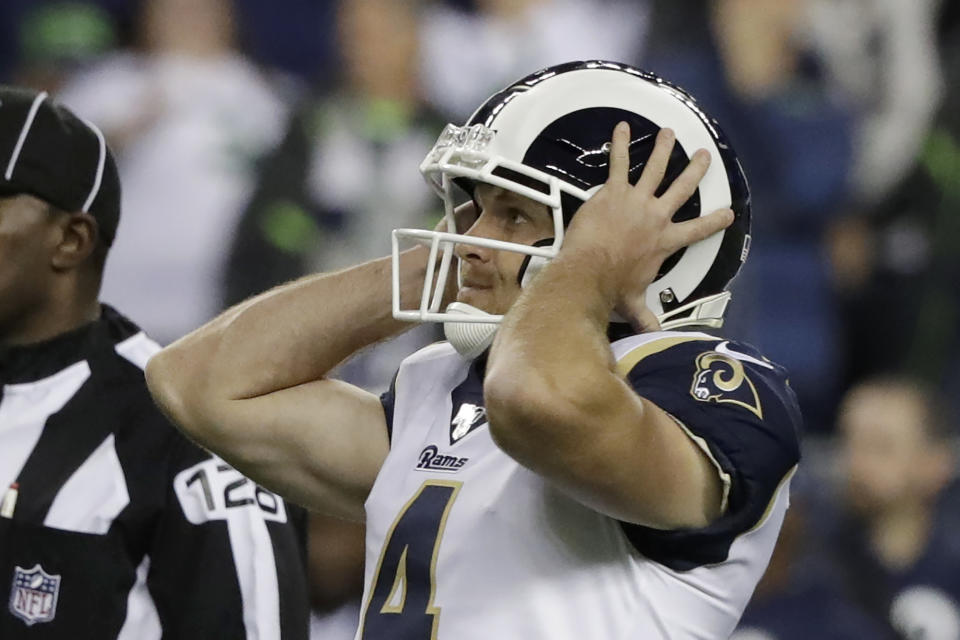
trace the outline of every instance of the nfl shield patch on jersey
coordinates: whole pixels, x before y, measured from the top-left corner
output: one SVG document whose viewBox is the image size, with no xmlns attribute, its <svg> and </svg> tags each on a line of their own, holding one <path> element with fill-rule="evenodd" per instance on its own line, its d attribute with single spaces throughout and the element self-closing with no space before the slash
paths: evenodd
<svg viewBox="0 0 960 640">
<path fill-rule="evenodd" d="M 55 615 L 61 580 L 61 576 L 47 574 L 38 563 L 32 569 L 24 569 L 19 566 L 15 567 L 9 605 L 9 609 L 15 616 L 20 618 L 29 626 L 38 623 L 53 621 Z"/>
<path fill-rule="evenodd" d="M 458 442 L 468 434 L 485 423 L 486 415 L 486 411 L 485 407 L 465 402 L 461 405 L 455 416 L 452 418 L 450 428 L 450 444 L 452 445 Z"/>
</svg>

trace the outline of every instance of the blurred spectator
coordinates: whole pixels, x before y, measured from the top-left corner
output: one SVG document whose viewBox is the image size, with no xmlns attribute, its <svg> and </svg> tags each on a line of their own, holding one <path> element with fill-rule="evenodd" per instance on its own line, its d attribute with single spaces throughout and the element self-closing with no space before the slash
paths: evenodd
<svg viewBox="0 0 960 640">
<path fill-rule="evenodd" d="M 851 99 L 859 113 L 852 180 L 856 201 L 867 204 L 878 202 L 902 180 L 915 163 L 938 106 L 942 85 L 935 33 L 937 9 L 942 0 L 809 0 L 807 11 L 809 18 L 809 36 L 825 64 L 825 70 L 838 89 Z"/>
<path fill-rule="evenodd" d="M 226 275 L 227 305 L 312 270 L 332 270 L 389 253 L 392 228 L 433 226 L 440 214 L 440 203 L 416 170 L 442 129 L 442 123 L 421 99 L 417 65 L 418 37 L 416 3 L 401 3 L 390 0 L 343 0 L 338 17 L 338 34 L 343 62 L 339 85 L 303 103 L 290 119 L 282 145 L 260 162 L 261 172 L 257 188 L 236 235 Z M 402 356 L 418 342 L 434 338 L 433 328 L 426 327 L 407 334 L 348 364 L 341 376 L 372 390 L 385 390 Z"/>
<path fill-rule="evenodd" d="M 63 61 L 67 70 L 75 63 L 93 53 L 99 53 L 126 40 L 131 14 L 141 0 L 3 0 L 0 4 L 0 80 L 23 82 L 20 72 L 23 68 L 31 69 L 39 63 L 48 72 L 62 73 L 53 67 L 53 60 Z"/>
<path fill-rule="evenodd" d="M 318 640 L 353 640 L 359 623 L 360 599 L 363 589 L 365 552 L 365 527 L 361 524 L 314 513 L 310 515 L 309 534 L 309 563 L 312 609 L 311 638 Z"/>
<path fill-rule="evenodd" d="M 286 108 L 271 85 L 236 49 L 233 13 L 229 0 L 146 0 L 140 22 L 141 52 L 118 52 L 71 82 L 60 96 L 79 113 L 100 122 L 117 153 L 124 186 L 123 207 L 134 215 L 127 216 L 117 232 L 123 239 L 108 265 L 104 285 L 104 298 L 129 310 L 130 315 L 162 342 L 172 341 L 213 316 L 219 310 L 221 273 L 230 238 L 252 186 L 252 161 L 280 140 Z"/>
<path fill-rule="evenodd" d="M 859 217 L 848 219 L 834 229 L 831 246 L 836 280 L 843 295 L 849 356 L 848 378 L 853 381 L 878 372 L 902 369 L 945 389 L 956 410 L 960 410 L 960 382 L 953 369 L 960 352 L 960 215 L 960 89 L 960 3 L 944 3 L 940 23 L 939 48 L 946 83 L 943 101 L 911 173 L 885 199 Z"/>
<path fill-rule="evenodd" d="M 295 74 L 305 80 L 313 80 L 327 77 L 336 61 L 336 46 L 334 34 L 334 18 L 337 4 L 335 0 L 235 0 L 245 51 L 261 64 Z"/>
<path fill-rule="evenodd" d="M 797 496 L 796 488 L 803 482 L 793 482 L 790 508 L 787 512 L 771 561 L 731 640 L 883 640 L 889 636 L 885 627 L 875 622 L 846 597 L 828 567 L 814 553 L 818 540 L 817 513 L 811 507 L 811 487 Z"/>
<path fill-rule="evenodd" d="M 65 81 L 84 64 L 88 64 L 110 51 L 117 43 L 119 35 L 115 19 L 105 8 L 94 3 L 76 2 L 48 2 L 34 5 L 26 9 L 22 15 L 18 16 L 19 40 L 18 62 L 11 76 L 15 83 L 51 93 L 57 92 Z"/>
<path fill-rule="evenodd" d="M 646 0 L 475 0 L 475 11 L 466 11 L 443 5 L 426 14 L 423 24 L 422 64 L 426 91 L 430 100 L 449 117 L 458 122 L 465 120 L 473 108 L 497 90 L 536 68 L 540 68 L 571 60 L 606 59 L 632 63 L 638 59 L 643 47 L 648 12 Z"/>
<path fill-rule="evenodd" d="M 846 481 L 844 500 L 846 512 L 829 547 L 842 574 L 842 586 L 879 622 L 892 627 L 900 637 L 912 640 L 960 640 L 960 541 L 942 499 L 955 473 L 954 428 L 944 415 L 940 398 L 920 383 L 907 378 L 879 378 L 862 383 L 844 396 L 839 417 L 841 444 L 841 475 Z"/>
<path fill-rule="evenodd" d="M 335 61 L 335 43 L 332 35 L 336 0 L 234 0 L 234 8 L 242 49 L 257 62 L 307 80 L 327 76 Z M 77 17 L 65 20 L 58 18 L 54 29 L 40 34 L 39 45 L 44 46 L 53 36 L 58 56 L 65 44 L 73 47 L 77 38 L 86 39 L 91 35 L 90 15 L 107 16 L 115 31 L 115 46 L 125 46 L 131 42 L 138 11 L 145 0 L 3 0 L 0 4 L 0 77 L 7 80 L 19 78 L 14 72 L 25 63 L 32 64 L 25 56 L 36 54 L 36 40 L 25 41 L 22 25 L 33 20 L 32 14 L 52 11 L 60 16 L 72 15 Z M 31 38 L 38 34 L 31 27 L 28 31 Z M 42 59 L 49 59 L 45 52 L 40 51 Z"/>
<path fill-rule="evenodd" d="M 827 429 L 838 388 L 841 350 L 837 341 L 838 321 L 822 239 L 827 224 L 844 201 L 852 151 L 852 119 L 850 113 L 832 98 L 813 58 L 797 36 L 804 25 L 803 0 L 688 0 L 676 2 L 655 2 L 650 55 L 646 66 L 692 92 L 723 125 L 742 161 L 752 189 L 754 220 L 751 256 L 733 286 L 734 299 L 728 321 L 729 334 L 753 343 L 790 369 L 792 385 L 798 394 L 808 430 Z"/>
</svg>

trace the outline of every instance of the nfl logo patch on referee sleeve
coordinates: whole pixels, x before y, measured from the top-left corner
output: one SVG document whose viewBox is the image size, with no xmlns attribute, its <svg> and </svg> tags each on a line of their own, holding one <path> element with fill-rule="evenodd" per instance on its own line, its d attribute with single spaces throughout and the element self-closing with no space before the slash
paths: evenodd
<svg viewBox="0 0 960 640">
<path fill-rule="evenodd" d="M 11 613 L 20 618 L 29 626 L 38 623 L 53 621 L 55 615 L 61 580 L 61 576 L 48 574 L 38 564 L 28 570 L 17 566 L 14 573 L 9 606 Z"/>
</svg>

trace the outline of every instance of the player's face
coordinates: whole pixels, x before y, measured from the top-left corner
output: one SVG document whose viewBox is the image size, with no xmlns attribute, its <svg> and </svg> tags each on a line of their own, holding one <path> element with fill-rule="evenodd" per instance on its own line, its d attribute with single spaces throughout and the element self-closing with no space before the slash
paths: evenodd
<svg viewBox="0 0 960 640">
<path fill-rule="evenodd" d="M 474 194 L 480 213 L 467 231 L 468 235 L 528 245 L 553 236 L 553 223 L 551 210 L 546 206 L 502 188 L 478 183 Z M 457 246 L 457 254 L 460 259 L 460 272 L 462 284 L 456 300 L 466 303 L 493 314 L 504 314 L 520 294 L 518 275 L 525 255 L 509 251 L 498 251 L 482 247 L 461 244 Z"/>
<path fill-rule="evenodd" d="M 55 229 L 47 206 L 41 201 L 26 194 L 12 197 L 0 198 L 0 341 L 6 340 L 9 336 L 23 327 L 49 293 L 50 251 L 56 242 Z"/>
</svg>

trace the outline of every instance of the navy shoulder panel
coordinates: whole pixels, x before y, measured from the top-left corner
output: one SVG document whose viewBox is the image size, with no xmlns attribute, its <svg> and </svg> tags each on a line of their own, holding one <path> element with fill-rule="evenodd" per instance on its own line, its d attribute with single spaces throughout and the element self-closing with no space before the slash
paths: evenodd
<svg viewBox="0 0 960 640">
<path fill-rule="evenodd" d="M 717 521 L 703 529 L 665 531 L 624 523 L 624 531 L 637 550 L 648 557 L 674 569 L 684 570 L 725 561 L 734 539 L 760 523 L 783 480 L 799 462 L 801 419 L 796 397 L 789 386 L 786 369 L 765 359 L 757 350 L 747 345 L 696 333 L 666 332 L 650 339 L 640 336 L 616 342 L 619 371 L 638 394 L 670 414 L 692 435 L 703 442 L 729 483 L 724 514 Z"/>
</svg>

